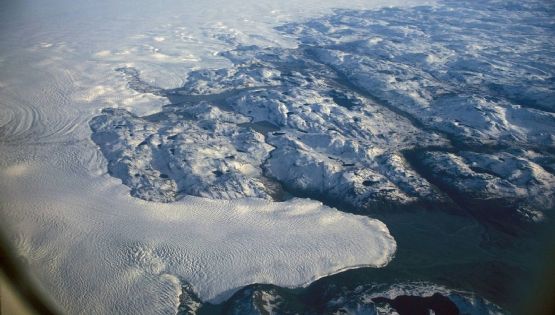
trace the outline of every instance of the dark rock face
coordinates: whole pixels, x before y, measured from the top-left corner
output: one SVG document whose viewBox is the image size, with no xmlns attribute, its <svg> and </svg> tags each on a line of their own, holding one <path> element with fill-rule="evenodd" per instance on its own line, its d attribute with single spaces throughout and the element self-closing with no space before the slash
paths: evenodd
<svg viewBox="0 0 555 315">
<path fill-rule="evenodd" d="M 408 296 L 404 295 L 391 299 L 381 297 L 373 298 L 372 301 L 376 303 L 387 303 L 397 311 L 401 315 L 429 315 L 431 310 L 437 315 L 458 315 L 460 313 L 456 305 L 446 297 L 438 293 L 436 293 L 430 297 Z"/>
<path fill-rule="evenodd" d="M 427 315 L 431 314 L 442 315 L 477 314 L 502 314 L 503 310 L 491 303 L 472 294 L 459 291 L 455 292 L 439 286 L 424 283 L 414 284 L 407 283 L 394 285 L 372 284 L 357 287 L 354 291 L 329 287 L 328 290 L 322 291 L 316 299 L 312 296 L 267 284 L 254 284 L 246 287 L 237 292 L 225 303 L 218 305 L 194 303 L 194 308 L 180 308 L 179 314 L 249 314 L 258 315 L 281 314 L 299 314 L 306 315 L 329 314 L 346 314 L 350 315 L 363 314 L 373 315 L 398 313 L 400 315 Z M 189 302 L 195 299 L 193 292 L 187 291 L 182 294 L 189 296 L 185 299 L 187 305 L 193 305 Z"/>
</svg>

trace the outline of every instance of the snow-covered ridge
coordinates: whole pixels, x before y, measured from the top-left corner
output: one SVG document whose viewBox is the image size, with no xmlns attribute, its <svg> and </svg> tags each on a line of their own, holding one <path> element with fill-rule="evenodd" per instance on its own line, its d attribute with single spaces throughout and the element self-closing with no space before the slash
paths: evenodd
<svg viewBox="0 0 555 315">
<path fill-rule="evenodd" d="M 110 172 L 132 188 L 132 195 L 148 200 L 171 201 L 190 195 L 222 199 L 249 197 L 280 199 L 289 193 L 325 197 L 358 208 L 415 203 L 450 203 L 454 192 L 477 202 L 508 197 L 508 206 L 537 219 L 541 210 L 553 208 L 555 129 L 555 93 L 553 87 L 555 60 L 548 11 L 553 9 L 543 2 L 505 5 L 493 1 L 486 4 L 446 2 L 434 7 L 391 8 L 374 11 L 339 10 L 330 16 L 278 27 L 284 34 L 297 37 L 300 47 L 293 49 L 241 46 L 221 54 L 234 64 L 230 68 L 192 71 L 181 88 L 161 89 L 145 83 L 136 68 L 121 68 L 133 89 L 167 98 L 170 104 L 154 115 L 138 117 L 124 110 L 108 109 L 92 120 L 93 138 L 108 159 Z M 498 156 L 499 163 L 492 163 L 489 156 Z"/>
<path fill-rule="evenodd" d="M 132 194 L 148 200 L 171 201 L 186 195 L 194 195 L 222 199 L 231 199 L 240 197 L 279 198 L 282 185 L 317 193 L 331 193 L 338 198 L 351 198 L 357 206 L 381 197 L 396 201 L 406 201 L 417 197 L 438 199 L 425 180 L 407 178 L 412 172 L 403 169 L 406 161 L 397 153 L 416 144 L 446 144 L 437 134 L 421 132 L 406 119 L 378 105 L 343 86 L 340 79 L 332 72 L 315 62 L 303 60 L 303 53 L 296 50 L 261 50 L 255 46 L 228 53 L 231 59 L 248 54 L 258 54 L 259 64 L 246 66 L 243 62 L 232 70 L 205 70 L 192 73 L 183 89 L 163 90 L 147 87 L 136 75 L 132 75 L 130 87 L 166 96 L 172 103 L 155 115 L 138 117 L 122 109 L 106 109 L 91 122 L 93 137 L 108 158 L 110 172 L 132 188 Z M 285 73 L 278 67 L 283 61 L 273 57 L 289 53 L 287 66 L 297 63 L 300 72 L 293 70 Z M 379 169 L 406 186 L 405 191 L 399 188 Z M 125 73 L 136 73 L 131 69 L 124 69 Z"/>
</svg>

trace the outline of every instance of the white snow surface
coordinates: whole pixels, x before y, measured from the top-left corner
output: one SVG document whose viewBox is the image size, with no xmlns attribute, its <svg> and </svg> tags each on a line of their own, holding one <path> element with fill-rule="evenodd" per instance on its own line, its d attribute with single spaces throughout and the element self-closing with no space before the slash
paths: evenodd
<svg viewBox="0 0 555 315">
<path fill-rule="evenodd" d="M 278 35 L 273 28 L 281 23 L 327 12 L 331 7 L 370 8 L 385 5 L 430 3 L 426 1 L 174 1 L 90 1 L 44 1 L 2 2 L 0 12 L 0 209 L 3 226 L 40 284 L 65 312 L 72 314 L 157 314 L 174 313 L 177 308 L 182 281 L 189 281 L 203 300 L 221 301 L 241 286 L 255 282 L 266 282 L 284 286 L 299 286 L 331 273 L 360 266 L 383 266 L 392 258 L 396 245 L 383 223 L 366 217 L 345 214 L 315 201 L 296 199 L 281 204 L 260 199 L 216 200 L 188 197 L 171 204 L 148 202 L 131 197 L 128 188 L 107 174 L 105 160 L 90 138 L 89 120 L 105 107 L 121 107 L 142 115 L 157 112 L 165 99 L 131 90 L 115 68 L 132 65 L 141 69 L 143 77 L 160 87 L 176 87 L 183 83 L 184 74 L 196 68 L 221 66 L 228 63 L 218 52 L 232 48 L 236 42 L 280 46 L 291 45 L 293 41 Z"/>
<path fill-rule="evenodd" d="M 8 211 L 17 251 L 36 268 L 39 278 L 50 277 L 43 285 L 69 313 L 167 313 L 176 308 L 182 280 L 187 281 L 204 301 L 220 302 L 248 283 L 269 283 L 290 287 L 305 285 L 322 276 L 358 266 L 382 266 L 388 263 L 397 248 L 384 223 L 368 218 L 344 213 L 305 198 L 279 203 L 258 199 L 244 199 L 225 201 L 189 197 L 172 204 L 147 202 L 131 197 L 122 184 L 103 174 L 100 181 L 88 174 L 70 174 L 48 163 L 34 162 L 5 167 L 1 175 L 2 207 Z M 33 191 L 33 198 L 28 198 L 29 191 Z"/>
</svg>

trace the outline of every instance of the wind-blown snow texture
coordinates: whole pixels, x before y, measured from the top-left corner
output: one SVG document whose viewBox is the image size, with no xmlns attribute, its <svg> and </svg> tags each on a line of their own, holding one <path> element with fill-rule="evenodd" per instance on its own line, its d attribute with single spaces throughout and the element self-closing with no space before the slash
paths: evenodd
<svg viewBox="0 0 555 315">
<path fill-rule="evenodd" d="M 521 214 L 532 221 L 542 219 L 542 211 L 554 208 L 555 91 L 554 86 L 555 59 L 552 5 L 546 2 L 523 3 L 446 1 L 437 7 L 391 8 L 374 11 L 337 10 L 335 14 L 301 23 L 287 24 L 278 28 L 284 35 L 297 37 L 299 48 L 289 49 L 238 45 L 236 49 L 222 53 L 233 65 L 225 69 L 192 71 L 181 89 L 161 89 L 142 81 L 138 69 L 121 67 L 132 89 L 165 97 L 170 101 L 159 113 L 138 117 L 123 109 L 106 109 L 90 123 L 95 141 L 108 159 L 110 172 L 131 187 L 133 195 L 144 199 L 168 202 L 190 195 L 222 199 L 249 197 L 278 199 L 289 193 L 327 199 L 359 209 L 412 204 L 457 204 L 482 209 L 491 207 Z"/>
<path fill-rule="evenodd" d="M 51 185 L 47 191 L 40 191 L 40 184 L 33 181 L 32 169 L 41 165 L 22 165 L 0 172 L 1 206 L 6 207 L 7 196 L 23 198 L 23 203 L 11 206 L 21 214 L 28 208 L 36 207 L 44 214 L 53 215 L 43 223 L 51 227 L 63 226 L 70 237 L 62 237 L 54 233 L 46 235 L 32 235 L 47 244 L 35 251 L 30 242 L 19 233 L 14 243 L 24 256 L 33 259 L 47 258 L 51 273 L 58 274 L 55 291 L 71 288 L 71 292 L 56 296 L 63 304 L 81 302 L 72 307 L 72 313 L 142 313 L 145 302 L 153 313 L 166 313 L 178 305 L 177 299 L 182 285 L 192 285 L 190 290 L 204 301 L 221 302 L 246 285 L 253 283 L 270 283 L 287 287 L 303 286 L 323 276 L 358 267 L 382 267 L 388 264 L 396 250 L 396 243 L 383 223 L 374 219 L 341 212 L 313 200 L 297 199 L 281 203 L 249 199 L 225 201 L 191 197 L 174 204 L 148 203 L 125 194 L 122 186 L 115 181 L 94 186 L 88 176 L 56 177 L 56 171 L 42 172 L 40 183 L 47 182 Z M 43 201 L 38 207 L 24 198 L 23 187 L 32 187 Z M 100 219 L 89 219 L 96 211 L 109 215 Z M 101 290 L 105 293 L 90 296 L 88 292 Z M 26 224 L 18 222 L 16 226 L 25 231 Z"/>
</svg>

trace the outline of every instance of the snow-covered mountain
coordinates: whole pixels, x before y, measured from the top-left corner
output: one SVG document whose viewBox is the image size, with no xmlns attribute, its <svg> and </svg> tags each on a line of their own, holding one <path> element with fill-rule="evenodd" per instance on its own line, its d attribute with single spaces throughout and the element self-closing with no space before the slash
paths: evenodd
<svg viewBox="0 0 555 315">
<path fill-rule="evenodd" d="M 223 69 L 204 69 L 191 72 L 181 88 L 162 89 L 143 81 L 135 68 L 117 69 L 125 74 L 131 89 L 167 98 L 168 103 L 160 112 L 146 116 L 136 116 L 122 109 L 108 109 L 92 120 L 93 138 L 108 159 L 110 172 L 132 188 L 132 195 L 148 200 L 171 202 L 187 195 L 224 199 L 251 197 L 281 200 L 286 193 L 328 200 L 359 209 L 427 203 L 453 204 L 499 208 L 519 213 L 532 220 L 541 220 L 542 212 L 554 208 L 555 177 L 552 173 L 555 144 L 555 93 L 552 80 L 555 61 L 549 45 L 552 33 L 547 13 L 537 16 L 541 3 L 506 7 L 494 2 L 486 4 L 448 2 L 436 7 L 366 11 L 337 10 L 335 14 L 301 23 L 287 24 L 278 28 L 284 34 L 297 39 L 299 47 L 290 49 L 240 45 L 235 49 L 220 53 L 233 64 Z"/>
</svg>

